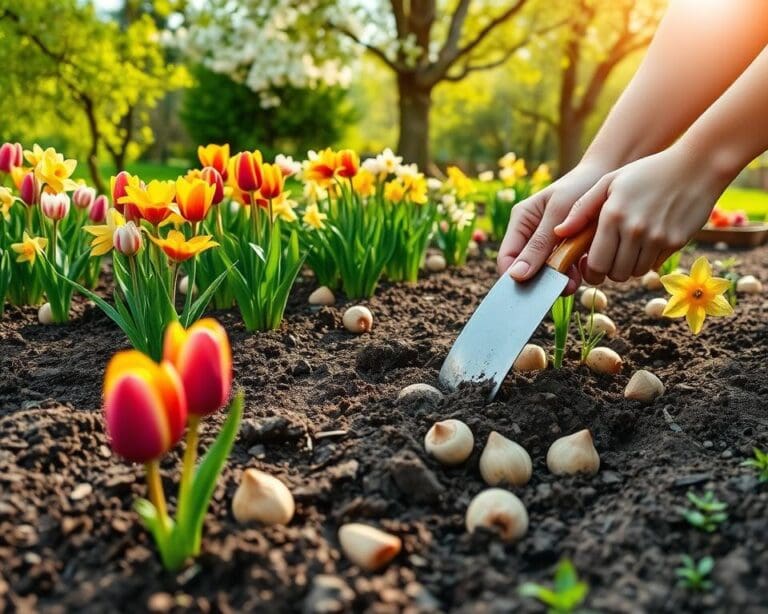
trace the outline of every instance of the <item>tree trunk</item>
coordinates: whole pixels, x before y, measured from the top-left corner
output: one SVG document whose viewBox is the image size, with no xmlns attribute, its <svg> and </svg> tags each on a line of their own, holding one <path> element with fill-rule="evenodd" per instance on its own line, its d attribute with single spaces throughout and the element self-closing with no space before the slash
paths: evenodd
<svg viewBox="0 0 768 614">
<path fill-rule="evenodd" d="M 576 166 L 580 159 L 582 154 L 582 142 L 584 126 L 584 121 L 571 115 L 561 119 L 557 132 L 558 142 L 558 176 L 562 176 Z"/>
<path fill-rule="evenodd" d="M 410 163 L 415 162 L 423 171 L 427 169 L 430 161 L 429 146 L 429 118 L 432 102 L 431 95 L 432 91 L 431 87 L 423 87 L 418 85 L 412 75 L 398 75 L 399 113 L 399 135 L 398 154 L 404 157 L 405 162 Z"/>
<path fill-rule="evenodd" d="M 98 153 L 101 136 L 96 119 L 92 100 L 87 97 L 80 97 L 87 118 L 91 137 L 91 145 L 87 157 L 87 161 L 94 187 L 98 193 L 106 193 L 106 188 L 101 175 L 98 158 Z"/>
</svg>

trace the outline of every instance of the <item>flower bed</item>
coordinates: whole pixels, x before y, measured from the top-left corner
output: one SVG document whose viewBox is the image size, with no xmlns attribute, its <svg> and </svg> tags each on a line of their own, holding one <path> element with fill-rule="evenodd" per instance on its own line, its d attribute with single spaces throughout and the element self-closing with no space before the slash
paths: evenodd
<svg viewBox="0 0 768 614">
<path fill-rule="evenodd" d="M 174 607 L 208 610 L 319 611 L 323 600 L 355 612 L 375 605 L 380 609 L 542 611 L 535 601 L 518 596 L 516 588 L 528 580 L 550 585 L 555 564 L 567 555 L 591 588 L 585 605 L 597 611 L 760 611 L 768 591 L 768 491 L 751 469 L 740 466 L 755 445 L 768 443 L 764 357 L 768 342 L 762 296 L 742 295 L 734 317 L 708 320 L 701 335 L 692 337 L 683 321 L 655 320 L 643 315 L 645 301 L 664 292 L 644 290 L 637 281 L 606 288 L 618 336 L 600 342 L 620 353 L 625 362 L 619 375 L 597 375 L 578 365 L 578 348 L 570 344 L 562 370 L 510 375 L 496 400 L 488 404 L 481 389 L 462 390 L 436 402 L 396 402 L 403 385 L 419 382 L 436 383 L 438 368 L 459 330 L 495 277 L 493 262 L 471 259 L 466 267 L 428 276 L 416 286 L 383 284 L 367 304 L 376 317 L 372 331 L 360 337 L 343 330 L 344 304 L 312 310 L 306 302 L 316 283 L 300 275 L 278 330 L 250 334 L 234 309 L 213 313 L 228 331 L 233 347 L 235 380 L 245 390 L 245 417 L 206 519 L 201 556 L 181 573 L 164 572 L 151 538 L 131 509 L 134 498 L 145 495 L 141 468 L 116 461 L 110 453 L 101 415 L 101 376 L 109 356 L 126 344 L 125 336 L 99 310 L 76 297 L 70 326 L 40 327 L 35 308 L 9 308 L 0 324 L 0 560 L 0 602 L 11 608 L 168 611 Z M 534 460 L 531 483 L 513 490 L 525 502 L 530 518 L 529 532 L 516 544 L 504 544 L 490 531 L 465 532 L 464 515 L 471 498 L 485 487 L 476 468 L 481 448 L 492 429 L 518 441 Z M 293 491 L 297 512 L 288 527 L 241 526 L 231 514 L 232 499 L 244 469 L 254 467 L 280 477 Z M 362 571 L 343 556 L 335 533 L 343 522 L 366 522 L 401 537 L 401 553 L 378 575 Z M 602 465 L 596 477 L 554 478 L 544 467 L 548 446 L 558 437 L 587 427 L 592 429 Z M 453 417 L 468 423 L 475 436 L 475 450 L 465 465 L 445 469 L 425 453 L 422 439 L 432 423 Z M 689 490 L 699 496 L 709 490 L 728 505 L 726 521 L 712 534 L 695 529 L 682 516 Z M 696 593 L 677 586 L 681 556 L 714 557 L 711 592 Z M 652 370 L 667 385 L 665 394 L 646 406 L 622 396 L 629 378 L 638 367 Z M 764 278 L 768 249 L 739 253 L 743 269 Z M 179 446 L 161 462 L 167 492 L 178 481 Z M 201 445 L 210 446 L 226 416 L 219 412 L 201 424 Z M 533 340 L 551 349 L 551 324 L 541 325 Z"/>
</svg>

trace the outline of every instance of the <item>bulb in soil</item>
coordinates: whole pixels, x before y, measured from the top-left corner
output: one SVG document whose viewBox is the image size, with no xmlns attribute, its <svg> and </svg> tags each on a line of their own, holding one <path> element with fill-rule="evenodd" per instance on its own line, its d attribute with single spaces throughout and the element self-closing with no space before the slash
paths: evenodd
<svg viewBox="0 0 768 614">
<path fill-rule="evenodd" d="M 526 372 L 542 370 L 546 369 L 547 365 L 547 359 L 546 352 L 540 346 L 533 344 L 526 344 L 521 352 L 518 356 L 513 366 L 514 370 L 520 372 Z"/>
<path fill-rule="evenodd" d="M 308 301 L 311 306 L 331 306 L 335 304 L 335 296 L 331 289 L 325 286 L 320 286 L 310 294 Z"/>
<path fill-rule="evenodd" d="M 663 288 L 663 284 L 661 283 L 660 276 L 657 271 L 649 271 L 642 276 L 641 281 L 642 285 L 648 290 L 659 290 Z"/>
<path fill-rule="evenodd" d="M 587 429 L 558 439 L 549 448 L 546 459 L 549 470 L 556 475 L 574 475 L 579 474 L 594 475 L 598 472 L 600 464 L 599 454 L 595 448 L 591 432 Z"/>
<path fill-rule="evenodd" d="M 343 326 L 349 331 L 355 333 L 363 333 L 368 332 L 372 329 L 373 317 L 369 309 L 360 305 L 356 305 L 347 309 L 343 315 Z"/>
<path fill-rule="evenodd" d="M 666 308 L 668 301 L 663 298 L 654 298 L 646 303 L 644 310 L 646 315 L 654 319 L 662 319 L 664 310 Z"/>
<path fill-rule="evenodd" d="M 660 379 L 652 373 L 646 370 L 638 370 L 631 377 L 625 389 L 624 394 L 625 398 L 636 400 L 643 402 L 650 402 L 663 395 L 665 388 Z"/>
<path fill-rule="evenodd" d="M 473 258 L 479 258 L 481 254 L 480 248 L 477 242 L 471 239 L 468 244 L 467 253 L 468 257 Z"/>
<path fill-rule="evenodd" d="M 503 436 L 494 430 L 489 436 L 479 462 L 479 469 L 484 481 L 490 486 L 504 485 L 523 486 L 530 480 L 532 473 L 532 462 L 530 456 L 524 448 L 515 442 Z"/>
<path fill-rule="evenodd" d="M 592 310 L 594 305 L 594 311 L 599 312 L 603 312 L 607 307 L 608 302 L 607 297 L 604 292 L 597 288 L 587 288 L 581 295 L 580 300 L 582 305 L 587 309 Z"/>
<path fill-rule="evenodd" d="M 357 523 L 350 523 L 341 526 L 338 532 L 338 536 L 341 547 L 345 555 L 351 562 L 368 571 L 375 571 L 385 566 L 400 552 L 402 545 L 400 538 L 365 524 Z"/>
<path fill-rule="evenodd" d="M 600 313 L 595 313 L 588 316 L 585 328 L 587 331 L 591 329 L 597 332 L 602 332 L 607 337 L 611 338 L 616 336 L 617 332 L 617 328 L 614 322 L 607 315 Z"/>
<path fill-rule="evenodd" d="M 398 402 L 410 402 L 416 400 L 424 400 L 432 402 L 439 402 L 443 397 L 443 393 L 436 388 L 430 385 L 422 383 L 416 383 L 407 386 L 400 391 L 397 398 Z"/>
<path fill-rule="evenodd" d="M 232 509 L 235 518 L 240 522 L 258 521 L 267 525 L 283 525 L 289 523 L 294 513 L 295 507 L 293 496 L 287 487 L 278 478 L 252 468 L 245 471 L 233 498 Z"/>
<path fill-rule="evenodd" d="M 178 286 L 178 290 L 181 295 L 186 295 L 189 290 L 189 277 L 184 275 L 179 281 Z M 197 289 L 195 286 L 193 289 L 193 296 L 197 294 Z"/>
<path fill-rule="evenodd" d="M 592 349 L 588 355 L 585 362 L 588 367 L 593 371 L 597 373 L 608 374 L 615 374 L 620 372 L 622 367 L 622 359 L 617 353 L 609 348 L 600 346 Z"/>
<path fill-rule="evenodd" d="M 47 302 L 40 306 L 38 313 L 38 319 L 40 324 L 48 325 L 53 323 L 53 318 L 51 304 Z"/>
<path fill-rule="evenodd" d="M 430 428 L 425 437 L 424 443 L 426 451 L 442 464 L 447 465 L 455 465 L 463 463 L 471 454 L 474 446 L 474 438 L 470 428 L 463 422 L 454 418 L 436 423 Z"/>
<path fill-rule="evenodd" d="M 758 279 L 751 275 L 746 275 L 739 279 L 736 284 L 736 291 L 741 294 L 757 294 L 761 293 L 763 289 L 762 284 Z"/>
<path fill-rule="evenodd" d="M 439 272 L 445 270 L 447 267 L 447 263 L 445 258 L 440 254 L 432 254 L 428 255 L 425 261 L 425 266 L 428 271 L 433 272 Z"/>
<path fill-rule="evenodd" d="M 528 528 L 528 516 L 526 508 L 520 499 L 509 491 L 499 488 L 491 488 L 483 491 L 474 497 L 467 508 L 465 520 L 467 530 L 472 534 L 478 527 L 482 527 L 497 531 L 500 536 L 504 541 L 511 542 L 517 541 L 524 536 Z"/>
</svg>

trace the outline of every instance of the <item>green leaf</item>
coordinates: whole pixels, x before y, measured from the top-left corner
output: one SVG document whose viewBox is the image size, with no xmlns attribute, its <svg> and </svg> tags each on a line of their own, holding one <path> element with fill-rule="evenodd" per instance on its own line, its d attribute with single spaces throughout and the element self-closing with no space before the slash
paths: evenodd
<svg viewBox="0 0 768 614">
<path fill-rule="evenodd" d="M 193 302 L 191 306 L 182 313 L 181 320 L 182 325 L 186 328 L 192 323 L 199 319 L 203 312 L 210 302 L 213 296 L 221 284 L 227 277 L 234 264 L 232 264 L 215 279 L 214 279 L 205 291 Z M 192 286 L 189 287 L 188 295 L 192 295 Z"/>
</svg>

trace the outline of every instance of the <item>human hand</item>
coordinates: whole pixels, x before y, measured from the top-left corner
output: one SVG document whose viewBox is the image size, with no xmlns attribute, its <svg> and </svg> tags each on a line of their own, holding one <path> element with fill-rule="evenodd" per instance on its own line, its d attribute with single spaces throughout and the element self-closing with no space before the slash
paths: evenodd
<svg viewBox="0 0 768 614">
<path fill-rule="evenodd" d="M 604 166 L 593 162 L 582 162 L 578 166 L 543 190 L 522 201 L 513 207 L 507 231 L 499 249 L 497 264 L 499 274 L 509 273 L 515 280 L 524 281 L 533 277 L 542 266 L 560 239 L 554 232 L 554 227 L 565 220 L 574 203 L 599 181 L 607 170 Z M 580 277 L 578 270 L 574 265 L 568 273 L 570 280 L 564 294 L 572 294 L 579 285 Z"/>
<path fill-rule="evenodd" d="M 658 267 L 671 254 L 682 247 L 704 224 L 717 199 L 729 182 L 711 171 L 683 147 L 673 146 L 665 151 L 640 159 L 606 175 L 574 204 L 564 221 L 553 230 L 560 239 L 572 236 L 582 230 L 592 219 L 599 218 L 597 231 L 586 259 L 582 259 L 580 269 L 585 281 L 593 285 L 601 283 L 606 276 L 620 282 Z"/>
</svg>

